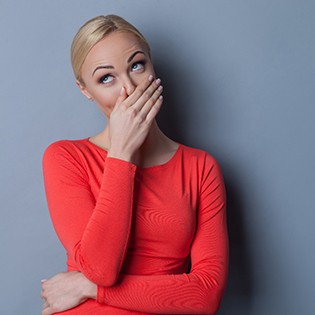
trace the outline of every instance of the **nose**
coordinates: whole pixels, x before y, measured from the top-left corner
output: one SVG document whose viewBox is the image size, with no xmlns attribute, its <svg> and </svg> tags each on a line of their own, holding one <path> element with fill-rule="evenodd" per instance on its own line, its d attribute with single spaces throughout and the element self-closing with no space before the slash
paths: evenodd
<svg viewBox="0 0 315 315">
<path fill-rule="evenodd" d="M 131 76 L 127 76 L 123 78 L 122 83 L 128 96 L 132 94 L 136 87 L 135 83 L 133 81 L 130 77 Z"/>
</svg>

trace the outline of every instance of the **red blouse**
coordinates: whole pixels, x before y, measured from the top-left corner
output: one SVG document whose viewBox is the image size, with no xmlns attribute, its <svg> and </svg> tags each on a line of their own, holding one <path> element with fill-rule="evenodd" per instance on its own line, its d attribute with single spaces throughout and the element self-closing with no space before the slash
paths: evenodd
<svg viewBox="0 0 315 315">
<path fill-rule="evenodd" d="M 68 271 L 76 270 L 81 272 L 90 280 L 98 285 L 97 301 L 90 300 L 70 310 L 57 314 L 81 315 L 115 314 L 119 315 L 136 314 L 214 314 L 218 308 L 227 279 L 228 259 L 228 242 L 226 224 L 225 199 L 225 188 L 220 168 L 212 156 L 203 151 L 180 145 L 172 158 L 166 164 L 144 168 L 140 168 L 131 163 L 114 158 L 107 158 L 107 152 L 93 144 L 87 139 L 72 141 L 65 140 L 54 143 L 46 149 L 43 160 L 44 179 L 48 205 L 54 227 L 68 255 Z"/>
</svg>

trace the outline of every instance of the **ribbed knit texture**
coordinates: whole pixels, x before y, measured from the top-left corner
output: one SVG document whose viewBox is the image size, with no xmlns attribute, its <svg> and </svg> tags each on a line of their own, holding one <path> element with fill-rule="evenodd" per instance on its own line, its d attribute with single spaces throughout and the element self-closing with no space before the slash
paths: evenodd
<svg viewBox="0 0 315 315">
<path fill-rule="evenodd" d="M 98 285 L 97 301 L 89 300 L 76 308 L 57 314 L 84 315 L 118 314 L 212 314 L 216 312 L 221 300 L 227 277 L 228 243 L 227 238 L 225 204 L 225 189 L 220 169 L 215 159 L 203 151 L 180 145 L 173 157 L 166 164 L 145 168 L 137 168 L 134 164 L 114 158 L 107 158 L 107 152 L 91 143 L 86 139 L 73 141 L 65 140 L 54 143 L 47 148 L 44 155 L 43 164 L 46 194 L 53 225 L 68 255 L 68 271 L 77 270 Z"/>
</svg>

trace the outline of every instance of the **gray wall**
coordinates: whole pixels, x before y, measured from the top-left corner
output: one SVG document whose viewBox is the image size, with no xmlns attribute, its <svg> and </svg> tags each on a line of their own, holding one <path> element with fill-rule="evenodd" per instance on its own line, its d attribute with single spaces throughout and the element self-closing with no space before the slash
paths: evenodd
<svg viewBox="0 0 315 315">
<path fill-rule="evenodd" d="M 40 280 L 64 269 L 65 254 L 53 230 L 48 215 L 42 181 L 41 159 L 45 146 L 58 139 L 81 138 L 95 134 L 103 128 L 105 122 L 98 110 L 81 95 L 74 83 L 69 61 L 69 48 L 74 33 L 85 20 L 100 14 L 116 13 L 123 16 L 138 26 L 151 43 L 158 72 L 164 82 L 166 103 L 160 116 L 161 125 L 170 136 L 189 145 L 206 149 L 219 160 L 225 176 L 229 201 L 229 227 L 231 248 L 230 277 L 225 297 L 219 315 L 245 315 L 314 314 L 315 253 L 313 242 L 315 236 L 314 185 L 315 155 L 314 141 L 315 55 L 315 1 L 265 0 L 261 1 L 245 0 L 195 1 L 171 0 L 94 1 L 0 0 L 0 41 L 1 45 L 0 72 L 1 201 L 2 215 L 0 234 L 1 248 L 0 315 L 40 314 Z"/>
</svg>

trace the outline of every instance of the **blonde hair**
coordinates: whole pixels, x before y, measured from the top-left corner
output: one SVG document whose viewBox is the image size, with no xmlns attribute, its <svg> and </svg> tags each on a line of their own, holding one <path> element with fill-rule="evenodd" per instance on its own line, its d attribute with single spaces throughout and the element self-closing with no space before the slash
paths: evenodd
<svg viewBox="0 0 315 315">
<path fill-rule="evenodd" d="M 79 30 L 75 36 L 72 43 L 71 48 L 71 61 L 73 70 L 75 77 L 80 83 L 84 85 L 84 83 L 81 77 L 81 69 L 84 62 L 88 54 L 94 45 L 100 41 L 106 36 L 114 32 L 129 32 L 135 35 L 145 47 L 150 57 L 150 48 L 148 43 L 140 31 L 131 24 L 122 18 L 116 15 L 108 15 L 106 16 L 98 16 L 86 22 Z"/>
</svg>

